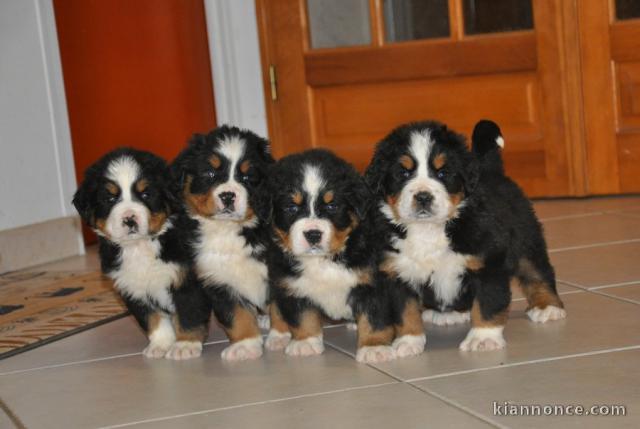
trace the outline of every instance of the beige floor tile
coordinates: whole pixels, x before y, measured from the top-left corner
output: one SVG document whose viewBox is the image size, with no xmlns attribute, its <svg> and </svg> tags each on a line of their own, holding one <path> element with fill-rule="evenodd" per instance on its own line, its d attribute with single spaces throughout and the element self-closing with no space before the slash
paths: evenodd
<svg viewBox="0 0 640 429">
<path fill-rule="evenodd" d="M 551 253 L 551 259 L 556 271 L 558 280 L 589 287 L 630 282 L 640 280 L 640 242 L 601 246 Z"/>
<path fill-rule="evenodd" d="M 559 294 L 576 293 L 582 292 L 582 289 L 575 287 L 571 286 L 561 282 L 557 282 L 556 286 Z M 524 295 L 519 287 L 511 287 L 512 295 L 512 300 L 519 301 L 524 299 Z"/>
<path fill-rule="evenodd" d="M 573 218 L 567 218 L 547 221 L 543 223 L 548 247 L 550 250 L 601 243 L 619 241 L 640 238 L 640 217 L 624 216 L 613 214 L 605 214 L 592 216 Z"/>
<path fill-rule="evenodd" d="M 640 304 L 640 283 L 636 283 L 622 286 L 601 288 L 597 289 L 597 293 L 602 293 L 616 297 L 618 297 L 635 301 Z"/>
<path fill-rule="evenodd" d="M 534 206 L 536 213 L 540 219 L 589 214 L 589 213 L 625 211 L 636 209 L 640 209 L 640 197 L 636 196 L 624 196 L 622 197 L 588 198 L 580 199 L 544 200 L 534 201 Z"/>
<path fill-rule="evenodd" d="M 270 403 L 185 417 L 157 422 L 151 422 L 133 426 L 143 428 L 174 428 L 178 427 L 199 428 L 248 428 L 252 427 L 269 428 L 293 428 L 300 429 L 353 428 L 382 429 L 399 426 L 404 428 L 443 427 L 453 428 L 494 427 L 479 419 L 451 406 L 408 385 L 399 383 L 390 385 L 288 400 L 283 402 Z"/>
<path fill-rule="evenodd" d="M 423 381 L 415 384 L 432 390 L 500 423 L 509 427 L 526 428 L 601 428 L 605 427 L 628 428 L 640 428 L 640 390 L 637 385 L 640 381 L 637 364 L 640 359 L 640 350 L 631 350 L 503 368 Z M 609 417 L 598 416 L 524 417 L 493 417 L 493 400 L 501 404 L 505 401 L 520 405 L 528 404 L 547 405 L 581 405 L 589 407 L 593 405 L 627 405 L 627 416 Z"/>
<path fill-rule="evenodd" d="M 391 378 L 374 369 L 356 362 L 348 356 L 328 348 L 322 356 L 307 358 L 290 358 L 281 353 L 267 353 L 264 358 L 256 361 L 227 364 L 221 361 L 220 353 L 224 346 L 220 344 L 206 348 L 202 358 L 183 362 L 145 359 L 140 355 L 85 364 L 0 376 L 0 396 L 29 428 L 49 428 L 94 427 L 193 412 L 206 409 L 235 406 L 248 403 L 390 382 Z"/>
<path fill-rule="evenodd" d="M 147 340 L 135 321 L 131 316 L 120 319 L 23 353 L 4 359 L 0 361 L 0 374 L 18 371 L 22 371 L 44 367 L 88 360 L 102 359 L 108 357 L 141 352 L 147 344 Z M 225 334 L 218 328 L 212 325 L 208 341 L 217 341 L 226 339 Z"/>
<path fill-rule="evenodd" d="M 80 272 L 95 271 L 100 271 L 100 263 L 97 246 L 90 246 L 86 248 L 86 254 L 63 259 L 58 261 L 32 267 L 29 268 L 28 271 L 36 271 L 40 270 L 45 271 L 76 271 Z"/>
<path fill-rule="evenodd" d="M 564 320 L 545 324 L 537 324 L 530 321 L 524 312 L 527 303 L 520 301 L 513 304 L 511 314 L 505 330 L 507 348 L 501 351 L 489 352 L 462 352 L 457 349 L 469 330 L 469 324 L 452 327 L 442 327 L 427 325 L 427 344 L 425 353 L 418 357 L 401 359 L 375 366 L 403 380 L 496 366 L 510 363 L 527 361 L 626 346 L 640 345 L 640 312 L 637 305 L 586 292 L 564 295 L 562 298 L 568 311 L 568 318 Z M 325 330 L 325 341 L 350 353 L 355 353 L 356 333 L 341 327 Z M 599 315 L 594 320 L 594 314 Z"/>
</svg>

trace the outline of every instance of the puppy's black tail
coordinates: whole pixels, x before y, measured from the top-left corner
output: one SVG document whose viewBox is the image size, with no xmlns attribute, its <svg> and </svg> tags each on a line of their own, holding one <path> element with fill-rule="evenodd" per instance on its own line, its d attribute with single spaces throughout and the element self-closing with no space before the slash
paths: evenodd
<svg viewBox="0 0 640 429">
<path fill-rule="evenodd" d="M 501 153 L 504 148 L 504 140 L 500 129 L 495 122 L 488 120 L 480 120 L 474 128 L 472 138 L 472 150 L 477 156 L 481 166 L 481 171 L 504 174 L 504 167 Z"/>
</svg>

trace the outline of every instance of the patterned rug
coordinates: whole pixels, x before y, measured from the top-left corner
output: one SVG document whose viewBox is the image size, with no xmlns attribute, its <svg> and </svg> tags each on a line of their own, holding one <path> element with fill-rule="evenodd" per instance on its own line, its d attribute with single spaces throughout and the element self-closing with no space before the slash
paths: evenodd
<svg viewBox="0 0 640 429">
<path fill-rule="evenodd" d="M 85 330 L 127 315 L 126 308 L 113 290 L 111 281 L 104 277 L 99 273 L 55 272 L 36 271 L 9 273 L 0 276 L 0 359 L 14 355 Z"/>
</svg>

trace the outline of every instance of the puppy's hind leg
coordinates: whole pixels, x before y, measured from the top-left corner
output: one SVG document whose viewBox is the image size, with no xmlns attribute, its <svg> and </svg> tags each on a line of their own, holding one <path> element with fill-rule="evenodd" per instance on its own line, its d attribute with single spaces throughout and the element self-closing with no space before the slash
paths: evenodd
<svg viewBox="0 0 640 429">
<path fill-rule="evenodd" d="M 549 265 L 546 270 L 546 275 L 541 274 L 533 265 L 530 261 L 524 259 L 520 261 L 518 276 L 513 279 L 521 288 L 528 302 L 527 315 L 533 322 L 542 323 L 558 320 L 566 318 L 566 312 L 564 305 L 557 292 L 553 270 Z"/>
</svg>

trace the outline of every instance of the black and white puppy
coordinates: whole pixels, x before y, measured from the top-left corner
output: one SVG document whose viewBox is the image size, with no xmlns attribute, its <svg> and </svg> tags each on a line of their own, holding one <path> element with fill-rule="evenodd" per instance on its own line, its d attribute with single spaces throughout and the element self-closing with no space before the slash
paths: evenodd
<svg viewBox="0 0 640 429">
<path fill-rule="evenodd" d="M 363 179 L 352 166 L 328 151 L 315 149 L 285 157 L 276 163 L 270 171 L 268 183 L 273 243 L 269 258 L 270 286 L 275 305 L 271 308 L 271 329 L 267 341 L 267 348 L 274 350 L 285 348 L 285 353 L 292 356 L 308 356 L 322 353 L 324 349 L 322 327 L 323 319 L 356 321 L 358 329 L 358 343 L 357 360 L 363 362 L 377 362 L 390 360 L 395 357 L 391 344 L 394 333 L 391 310 L 386 296 L 386 285 L 378 280 L 377 265 L 383 249 L 372 217 L 371 194 Z"/>
<path fill-rule="evenodd" d="M 116 288 L 131 313 L 148 336 L 150 342 L 143 354 L 152 358 L 186 359 L 200 356 L 203 342 L 207 334 L 210 310 L 201 311 L 202 292 L 191 266 L 188 242 L 195 227 L 181 210 L 179 202 L 173 191 L 170 172 L 164 160 L 150 153 L 131 149 L 120 149 L 109 153 L 87 169 L 82 183 L 74 196 L 73 203 L 83 219 L 99 236 L 99 251 L 103 273 L 113 279 Z"/>
<path fill-rule="evenodd" d="M 442 325 L 467 322 L 471 318 L 472 328 L 460 346 L 461 350 L 492 350 L 504 347 L 503 329 L 507 319 L 511 300 L 510 283 L 517 283 L 522 287 L 529 302 L 528 316 L 534 321 L 540 322 L 564 318 L 566 313 L 556 290 L 554 271 L 549 261 L 541 226 L 536 218 L 530 203 L 518 186 L 503 174 L 500 147 L 503 141 L 498 128 L 482 124 L 476 134 L 476 155 L 467 150 L 464 137 L 435 122 L 419 122 L 398 127 L 379 143 L 366 173 L 366 180 L 375 191 L 378 204 L 390 231 L 388 248 L 381 269 L 396 280 L 395 295 L 396 314 L 401 314 L 400 332 L 395 342 L 398 356 L 419 354 L 426 343 L 419 310 L 428 309 L 422 315 L 426 321 Z"/>
<path fill-rule="evenodd" d="M 257 311 L 267 311 L 268 287 L 268 274 L 265 251 L 269 240 L 266 224 L 257 216 L 255 207 L 260 196 L 260 187 L 265 178 L 268 166 L 273 163 L 268 141 L 249 131 L 227 126 L 222 126 L 205 135 L 195 135 L 188 145 L 172 164 L 172 173 L 180 185 L 183 202 L 189 215 L 198 224 L 193 246 L 194 264 L 197 275 L 200 280 L 217 319 L 225 331 L 231 343 L 222 353 L 222 359 L 233 361 L 259 358 L 262 354 L 262 339 L 257 320 Z"/>
</svg>

